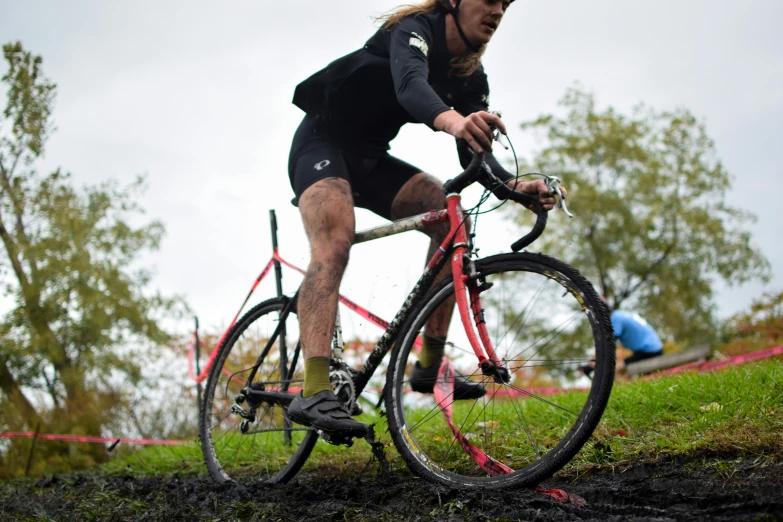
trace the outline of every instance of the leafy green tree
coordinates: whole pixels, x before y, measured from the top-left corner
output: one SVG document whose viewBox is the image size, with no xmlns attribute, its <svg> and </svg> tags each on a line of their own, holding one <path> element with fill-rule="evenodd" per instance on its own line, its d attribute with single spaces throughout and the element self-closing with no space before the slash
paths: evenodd
<svg viewBox="0 0 783 522">
<path fill-rule="evenodd" d="M 35 169 L 35 161 L 42 155 L 53 128 L 51 118 L 56 88 L 41 72 L 42 58 L 25 51 L 19 42 L 2 46 L 8 69 L 2 80 L 7 91 L 7 102 L 0 124 L 0 279 L 5 303 L 11 303 L 0 316 L 0 411 L 5 412 L 0 430 L 42 427 L 41 431 L 101 435 L 102 430 L 122 416 L 127 401 L 122 386 L 138 382 L 149 347 L 168 343 L 171 337 L 161 326 L 161 320 L 178 310 L 178 301 L 148 290 L 151 276 L 149 270 L 137 267 L 138 254 L 158 247 L 164 231 L 161 222 L 153 221 L 138 227 L 130 222 L 143 212 L 134 202 L 145 185 L 141 179 L 124 188 L 112 181 L 79 189 L 73 187 L 68 175 L 59 169 L 45 176 Z M 101 445 L 79 450 L 84 465 L 106 457 Z M 47 444 L 56 455 L 74 454 L 74 448 Z M 15 454 L 14 445 L 1 456 L 7 468 Z"/>
<path fill-rule="evenodd" d="M 542 251 L 574 265 L 597 287 L 612 308 L 631 308 L 645 317 L 663 336 L 675 339 L 679 343 L 693 344 L 715 341 L 714 286 L 719 279 L 733 286 L 755 279 L 767 280 L 770 272 L 768 261 L 751 243 L 751 233 L 742 227 L 755 219 L 750 213 L 728 206 L 725 195 L 731 187 L 731 177 L 720 161 L 705 126 L 685 109 L 659 112 L 642 105 L 635 108 L 629 117 L 612 108 L 598 109 L 593 95 L 572 87 L 559 103 L 566 109 L 566 116 L 546 115 L 522 124 L 522 129 L 544 134 L 545 145 L 525 167 L 560 177 L 569 190 L 573 221 L 560 212 L 550 212 L 550 228 L 537 245 Z M 529 212 L 516 213 L 517 222 L 529 225 Z"/>
</svg>

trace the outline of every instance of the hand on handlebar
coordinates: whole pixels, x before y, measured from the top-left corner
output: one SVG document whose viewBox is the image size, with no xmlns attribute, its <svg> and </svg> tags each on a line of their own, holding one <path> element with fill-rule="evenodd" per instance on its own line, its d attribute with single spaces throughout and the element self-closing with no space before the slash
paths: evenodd
<svg viewBox="0 0 783 522">
<path fill-rule="evenodd" d="M 498 115 L 483 111 L 476 112 L 464 117 L 456 111 L 452 110 L 439 114 L 434 123 L 437 128 L 444 131 L 458 139 L 464 139 L 475 152 L 492 151 L 493 132 L 496 127 L 503 135 L 507 132 L 504 124 Z"/>
<path fill-rule="evenodd" d="M 513 180 L 508 181 L 507 185 L 511 188 L 518 192 L 530 194 L 538 194 L 541 205 L 548 211 L 550 210 L 558 203 L 555 194 L 551 193 L 549 188 L 544 180 L 540 179 L 531 181 Z M 567 192 L 565 188 L 561 186 L 560 189 L 563 199 L 567 197 Z M 532 211 L 536 211 L 532 205 L 525 206 Z"/>
</svg>

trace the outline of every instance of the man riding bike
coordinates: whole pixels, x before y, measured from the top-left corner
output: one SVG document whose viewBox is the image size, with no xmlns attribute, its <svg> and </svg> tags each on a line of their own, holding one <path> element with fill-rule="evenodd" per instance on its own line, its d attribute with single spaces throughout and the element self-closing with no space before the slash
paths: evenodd
<svg viewBox="0 0 783 522">
<path fill-rule="evenodd" d="M 387 219 L 395 220 L 446 207 L 442 183 L 436 178 L 388 154 L 389 144 L 405 123 L 424 123 L 435 131 L 445 132 L 455 137 L 462 167 L 469 163 L 472 151 L 487 151 L 485 161 L 496 177 L 517 191 L 538 194 L 543 207 L 550 210 L 556 202 L 543 181 L 517 181 L 491 154 L 494 127 L 505 135 L 505 126 L 499 117 L 488 112 L 489 86 L 480 59 L 512 0 L 428 0 L 417 5 L 405 6 L 383 17 L 383 25 L 362 48 L 335 61 L 297 86 L 293 102 L 306 113 L 294 137 L 289 159 L 289 176 L 311 248 L 311 260 L 298 297 L 300 335 L 305 361 L 305 388 L 289 405 L 288 416 L 297 423 L 330 432 L 349 432 L 363 429 L 331 391 L 329 376 L 330 348 L 341 279 L 347 264 L 355 230 L 354 205 L 366 208 Z M 409 382 L 414 391 L 432 394 L 454 305 L 453 299 L 443 304 L 427 323 L 421 354 Z M 455 399 L 479 398 L 486 392 L 483 386 L 458 375 L 455 381 Z M 448 232 L 448 223 L 426 229 L 431 241 L 427 259 L 433 256 Z M 435 282 L 452 275 L 448 263 Z"/>
</svg>

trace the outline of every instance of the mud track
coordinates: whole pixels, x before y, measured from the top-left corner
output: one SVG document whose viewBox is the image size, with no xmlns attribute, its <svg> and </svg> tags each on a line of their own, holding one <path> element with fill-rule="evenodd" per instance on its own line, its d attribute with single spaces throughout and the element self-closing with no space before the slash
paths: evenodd
<svg viewBox="0 0 783 522">
<path fill-rule="evenodd" d="M 46 519 L 61 520 L 304 520 L 310 522 L 329 520 L 516 520 L 556 521 L 567 520 L 783 520 L 783 464 L 745 460 L 681 459 L 661 463 L 637 465 L 625 470 L 604 470 L 577 478 L 549 480 L 544 486 L 560 488 L 585 498 L 588 506 L 582 508 L 559 503 L 542 494 L 527 490 L 476 492 L 456 491 L 431 485 L 406 473 L 395 474 L 371 472 L 361 475 L 304 473 L 286 486 L 246 485 L 218 486 L 202 476 L 153 477 L 73 475 L 40 479 L 36 482 L 5 482 L 0 487 L 0 520 Z"/>
</svg>

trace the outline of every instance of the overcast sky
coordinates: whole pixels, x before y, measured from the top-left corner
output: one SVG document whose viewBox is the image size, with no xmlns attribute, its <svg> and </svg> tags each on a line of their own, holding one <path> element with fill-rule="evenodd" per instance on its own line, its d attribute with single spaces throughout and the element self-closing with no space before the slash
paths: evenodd
<svg viewBox="0 0 783 522">
<path fill-rule="evenodd" d="M 142 202 L 149 217 L 163 220 L 168 231 L 160 251 L 146 259 L 158 269 L 155 284 L 165 292 L 183 294 L 205 327 L 215 329 L 228 323 L 271 252 L 267 210 L 275 208 L 280 222 L 282 255 L 304 268 L 309 255 L 298 212 L 289 202 L 293 195 L 286 175 L 289 144 L 302 115 L 290 102 L 296 84 L 331 61 L 361 46 L 376 29 L 372 17 L 396 6 L 394 0 L 182 1 L 136 1 L 132 2 L 8 0 L 0 3 L 0 41 L 22 40 L 25 48 L 43 56 L 45 74 L 59 85 L 55 118 L 58 129 L 50 140 L 41 169 L 65 168 L 77 183 L 95 183 L 110 177 L 129 183 L 139 173 L 147 173 L 149 189 Z M 510 8 L 485 56 L 493 108 L 502 110 L 517 151 L 528 157 L 536 144 L 518 129 L 518 123 L 557 110 L 556 102 L 576 80 L 595 93 L 600 107 L 611 105 L 625 112 L 641 100 L 659 110 L 687 107 L 706 124 L 720 157 L 735 179 L 728 203 L 755 212 L 754 241 L 771 262 L 775 278 L 766 287 L 758 283 L 718 291 L 717 304 L 722 317 L 743 309 L 763 290 L 783 290 L 783 248 L 780 235 L 783 168 L 783 30 L 783 3 L 779 0 L 666 0 L 621 2 L 605 0 L 519 0 Z M 342 291 L 389 320 L 422 269 L 427 242 L 423 235 L 413 233 L 354 247 Z M 460 170 L 452 138 L 409 124 L 392 144 L 392 153 L 445 180 Z M 482 255 L 506 248 L 517 237 L 506 234 L 511 226 L 487 219 Z M 357 210 L 358 229 L 382 223 L 381 219 Z M 301 278 L 287 272 L 287 290 L 293 290 Z M 274 292 L 271 284 L 259 288 L 259 299 Z M 573 212 L 580 212 L 577 198 L 569 204 Z"/>
</svg>

